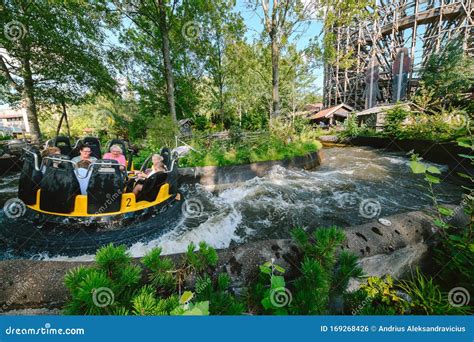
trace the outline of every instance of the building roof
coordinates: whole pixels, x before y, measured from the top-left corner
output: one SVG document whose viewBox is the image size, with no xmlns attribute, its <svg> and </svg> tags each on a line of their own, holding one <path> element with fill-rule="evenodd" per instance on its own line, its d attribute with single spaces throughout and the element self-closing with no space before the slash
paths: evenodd
<svg viewBox="0 0 474 342">
<path fill-rule="evenodd" d="M 401 106 L 405 108 L 409 109 L 411 103 L 410 102 L 406 102 L 404 103 L 392 104 L 380 105 L 370 108 L 364 110 L 360 112 L 356 113 L 356 116 L 362 116 L 380 113 L 384 112 L 393 108 L 396 106 Z"/>
<path fill-rule="evenodd" d="M 19 109 L 3 108 L 5 109 L 0 109 L 0 119 L 17 118 L 22 118 L 23 116 L 23 109 Z"/>
<path fill-rule="evenodd" d="M 344 109 L 348 112 L 352 112 L 353 108 L 343 103 L 342 104 L 324 109 L 310 116 L 309 119 L 314 120 L 316 119 L 327 118 L 334 114 L 334 113 L 340 109 Z"/>
</svg>

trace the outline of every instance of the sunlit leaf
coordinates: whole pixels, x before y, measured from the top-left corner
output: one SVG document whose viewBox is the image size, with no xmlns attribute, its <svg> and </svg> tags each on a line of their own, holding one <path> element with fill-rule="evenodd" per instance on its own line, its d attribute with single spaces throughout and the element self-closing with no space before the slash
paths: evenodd
<svg viewBox="0 0 474 342">
<path fill-rule="evenodd" d="M 428 172 L 435 174 L 441 174 L 441 172 L 437 167 L 433 166 L 429 166 L 427 169 Z"/>
<path fill-rule="evenodd" d="M 438 207 L 438 210 L 441 215 L 448 216 L 452 216 L 454 215 L 454 211 L 453 210 L 449 208 L 443 207 L 439 206 L 441 207 Z"/>
<path fill-rule="evenodd" d="M 285 287 L 285 281 L 283 277 L 281 276 L 272 276 L 271 281 L 271 287 L 272 289 L 283 288 Z"/>
<path fill-rule="evenodd" d="M 275 264 L 274 266 L 275 270 L 276 270 L 281 273 L 285 273 L 285 269 L 280 266 Z"/>
<path fill-rule="evenodd" d="M 429 174 L 425 174 L 425 180 L 426 180 L 431 183 L 437 184 L 440 183 L 440 179 L 437 177 L 433 176 Z"/>
<path fill-rule="evenodd" d="M 185 291 L 182 295 L 180 299 L 180 304 L 184 304 L 189 302 L 194 296 L 193 292 L 189 291 Z"/>
<path fill-rule="evenodd" d="M 417 161 L 413 160 L 410 163 L 410 165 L 412 172 L 416 174 L 420 174 L 425 173 L 426 169 L 426 167 L 421 163 Z"/>
</svg>

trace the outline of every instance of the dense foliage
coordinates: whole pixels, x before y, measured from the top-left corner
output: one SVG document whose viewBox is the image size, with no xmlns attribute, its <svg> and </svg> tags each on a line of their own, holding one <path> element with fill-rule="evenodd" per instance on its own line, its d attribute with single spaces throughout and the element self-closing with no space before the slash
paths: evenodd
<svg viewBox="0 0 474 342">
<path fill-rule="evenodd" d="M 103 43 L 106 39 L 105 28 L 106 24 L 100 14 L 101 10 L 95 1 L 16 1 L 1 1 L 0 6 L 0 25 L 4 30 L 0 36 L 0 45 L 3 51 L 0 55 L 0 102 L 25 106 L 33 140 L 40 139 L 38 119 L 44 112 L 40 108 L 56 107 L 64 102 L 68 104 L 79 103 L 91 98 L 98 93 L 109 94 L 115 91 L 116 83 L 109 68 L 105 66 L 106 54 Z"/>
<path fill-rule="evenodd" d="M 163 256 L 161 248 L 154 248 L 138 262 L 133 261 L 124 246 L 107 246 L 100 249 L 96 256 L 96 265 L 92 267 L 80 267 L 69 271 L 65 278 L 65 284 L 72 296 L 64 311 L 68 314 L 116 315 L 236 315 L 245 314 L 306 315 L 341 314 L 366 315 L 407 314 L 437 315 L 444 314 L 465 314 L 470 312 L 469 306 L 455 306 L 448 300 L 448 296 L 432 278 L 415 271 L 409 279 L 397 282 L 388 275 L 382 278 L 370 277 L 358 290 L 348 291 L 349 278 L 359 278 L 363 275 L 356 256 L 341 249 L 346 238 L 342 229 L 334 227 L 317 229 L 310 234 L 302 228 L 293 229 L 292 236 L 298 246 L 301 256 L 291 274 L 272 259 L 255 269 L 255 277 L 251 277 L 237 288 L 233 287 L 229 274 L 218 272 L 218 253 L 203 241 L 196 247 L 192 242 L 180 258 Z"/>
<path fill-rule="evenodd" d="M 294 141 L 288 142 L 274 135 L 269 136 L 264 132 L 254 139 L 248 138 L 243 138 L 236 140 L 219 140 L 195 139 L 190 143 L 197 148 L 197 152 L 192 150 L 189 155 L 181 159 L 180 166 L 207 166 L 211 165 L 216 166 L 234 165 L 273 160 L 281 160 L 305 155 L 316 151 L 321 148 L 321 144 L 315 140 L 294 139 Z"/>
<path fill-rule="evenodd" d="M 100 249 L 96 256 L 96 267 L 80 267 L 72 270 L 65 276 L 65 284 L 71 294 L 71 299 L 64 311 L 69 314 L 106 314 L 125 315 L 230 314 L 234 315 L 250 312 L 257 314 L 271 313 L 282 314 L 323 314 L 331 311 L 331 301 L 345 292 L 350 277 L 359 277 L 362 271 L 357 265 L 357 257 L 345 252 L 337 253 L 346 237 L 341 229 L 332 227 L 317 230 L 310 236 L 302 229 L 294 229 L 293 236 L 303 252 L 303 259 L 300 268 L 301 272 L 286 288 L 284 277 L 275 273 L 285 273 L 284 269 L 270 261 L 260 267 L 260 276 L 255 283 L 251 282 L 239 296 L 230 289 L 231 280 L 227 273 L 216 273 L 218 258 L 217 252 L 202 241 L 198 247 L 191 243 L 179 261 L 175 261 L 169 257 L 162 257 L 160 248 L 153 249 L 141 259 L 141 265 L 133 262 L 125 247 L 109 245 Z M 286 291 L 290 297 L 281 305 L 281 291 Z M 291 292 L 294 300 L 292 305 Z"/>
</svg>

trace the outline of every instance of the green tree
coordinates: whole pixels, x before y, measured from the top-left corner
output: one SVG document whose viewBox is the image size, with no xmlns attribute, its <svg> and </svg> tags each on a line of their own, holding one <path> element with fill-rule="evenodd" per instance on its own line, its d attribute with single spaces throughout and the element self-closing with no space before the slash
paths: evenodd
<svg viewBox="0 0 474 342">
<path fill-rule="evenodd" d="M 15 106 L 21 103 L 26 109 L 31 131 L 32 141 L 39 142 L 41 133 L 38 118 L 38 105 L 56 105 L 64 103 L 79 103 L 95 92 L 113 92 L 116 83 L 103 63 L 105 54 L 102 44 L 106 39 L 103 20 L 98 11 L 94 1 L 79 0 L 63 1 L 31 1 L 17 0 L 7 1 L 1 0 L 0 5 L 0 26 L 5 29 L 0 38 L 0 44 L 4 51 L 0 56 L 0 95 L 3 101 Z"/>
<path fill-rule="evenodd" d="M 438 53 L 430 56 L 421 74 L 421 80 L 424 87 L 420 91 L 426 91 L 430 93 L 432 99 L 440 101 L 445 108 L 452 106 L 464 106 L 469 104 L 470 93 L 473 86 L 474 72 L 474 63 L 471 57 L 465 56 L 461 46 L 462 42 L 456 41 L 451 41 Z"/>
<path fill-rule="evenodd" d="M 253 7 L 255 11 L 263 13 L 262 19 L 265 31 L 268 35 L 270 42 L 271 51 L 272 89 L 272 108 L 271 115 L 275 117 L 280 116 L 280 97 L 279 86 L 280 78 L 279 74 L 280 52 L 282 48 L 296 29 L 309 20 L 315 13 L 315 8 L 314 3 L 310 1 L 292 0 L 274 0 L 271 4 L 269 0 L 256 0 Z"/>
<path fill-rule="evenodd" d="M 227 54 L 229 45 L 242 40 L 245 32 L 245 28 L 242 17 L 237 13 L 232 12 L 233 5 L 233 1 L 223 0 L 209 2 L 203 2 L 200 6 L 195 8 L 195 12 L 192 19 L 198 24 L 199 33 L 195 39 L 191 40 L 188 46 L 190 53 L 195 52 L 198 59 L 202 60 L 205 71 L 210 77 L 210 82 L 203 81 L 207 87 L 211 99 L 210 104 L 212 111 L 212 117 L 223 125 L 230 122 L 226 118 L 226 108 L 229 97 L 226 91 L 229 82 L 229 78 L 235 76 L 230 73 L 227 61 L 229 57 Z"/>
<path fill-rule="evenodd" d="M 129 45 L 138 44 L 135 47 L 135 57 L 139 57 L 139 55 L 150 63 L 154 63 L 156 67 L 153 72 L 159 71 L 165 81 L 166 89 L 166 95 L 169 113 L 173 121 L 177 122 L 176 106 L 175 101 L 175 79 L 173 71 L 172 59 L 171 32 L 170 32 L 177 23 L 176 17 L 182 3 L 176 0 L 171 1 L 165 0 L 151 0 L 139 1 L 117 0 L 113 2 L 114 4 L 114 10 L 124 19 L 122 24 L 133 23 L 133 27 L 125 28 L 122 37 Z M 159 53 L 161 56 L 161 60 L 151 62 Z M 141 48 L 146 51 L 140 51 Z"/>
</svg>

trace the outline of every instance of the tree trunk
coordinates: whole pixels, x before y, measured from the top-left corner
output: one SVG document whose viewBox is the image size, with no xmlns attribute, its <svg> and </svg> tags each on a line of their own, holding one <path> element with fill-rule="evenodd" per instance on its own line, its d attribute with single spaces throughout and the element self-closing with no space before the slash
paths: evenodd
<svg viewBox="0 0 474 342">
<path fill-rule="evenodd" d="M 160 15 L 159 22 L 160 26 L 160 30 L 162 33 L 162 51 L 164 63 L 164 68 L 166 81 L 167 91 L 167 99 L 169 106 L 171 116 L 174 122 L 178 123 L 177 122 L 174 93 L 174 81 L 172 71 L 172 67 L 170 57 L 170 52 L 169 31 L 168 27 L 166 9 L 163 0 L 158 0 Z"/>
<path fill-rule="evenodd" d="M 27 117 L 30 128 L 30 134 L 32 143 L 36 144 L 40 143 L 41 134 L 38 120 L 37 113 L 35 98 L 34 93 L 34 83 L 31 70 L 30 63 L 28 57 L 24 57 L 22 63 L 23 70 L 24 87 L 22 95 L 23 99 L 23 103 L 26 109 Z"/>
<path fill-rule="evenodd" d="M 218 63 L 217 82 L 219 90 L 219 113 L 221 120 L 222 125 L 224 126 L 224 81 L 222 61 L 223 57 L 221 47 L 222 39 L 221 35 L 218 29 L 217 31 L 216 29 L 217 52 L 218 56 Z"/>
<path fill-rule="evenodd" d="M 271 35 L 272 59 L 272 100 L 273 104 L 272 105 L 272 114 L 271 116 L 275 117 L 279 116 L 280 109 L 279 88 L 279 48 L 275 32 Z"/>
</svg>

